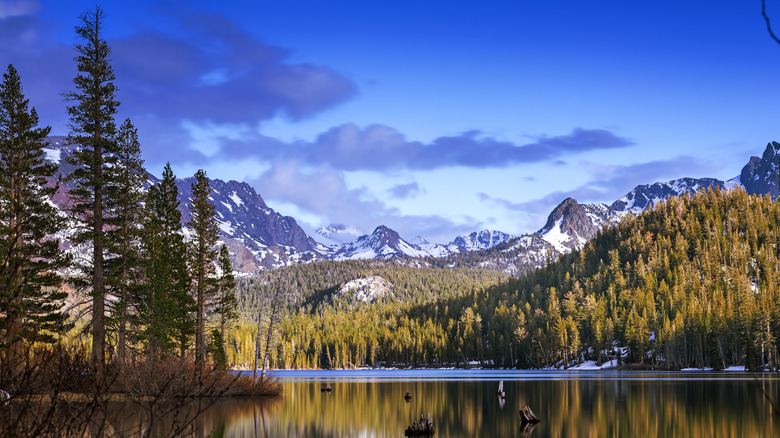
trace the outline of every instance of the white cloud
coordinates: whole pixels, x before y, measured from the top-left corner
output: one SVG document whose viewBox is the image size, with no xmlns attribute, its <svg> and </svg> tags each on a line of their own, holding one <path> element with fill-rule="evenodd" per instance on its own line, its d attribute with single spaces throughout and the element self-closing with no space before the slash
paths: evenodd
<svg viewBox="0 0 780 438">
<path fill-rule="evenodd" d="M 198 122 L 186 119 L 181 122 L 181 127 L 186 130 L 191 140 L 189 144 L 191 148 L 200 152 L 207 157 L 211 157 L 220 152 L 222 142 L 226 140 L 231 141 L 245 141 L 253 136 L 254 132 L 252 128 L 246 123 L 216 123 L 209 120 Z"/>
<path fill-rule="evenodd" d="M 0 3 L 0 19 L 11 17 L 30 15 L 36 12 L 40 9 L 40 2 L 36 0 L 2 0 Z"/>
</svg>

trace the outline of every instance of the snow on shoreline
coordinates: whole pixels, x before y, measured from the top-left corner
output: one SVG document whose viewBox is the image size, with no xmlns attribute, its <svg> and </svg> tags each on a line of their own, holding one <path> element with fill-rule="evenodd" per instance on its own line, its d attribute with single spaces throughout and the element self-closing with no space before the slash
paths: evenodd
<svg viewBox="0 0 780 438">
<path fill-rule="evenodd" d="M 323 369 L 270 369 L 266 371 L 382 371 L 413 371 L 417 370 L 428 371 L 506 371 L 529 372 L 548 372 L 555 373 L 571 371 L 595 371 L 608 370 L 622 372 L 631 372 L 635 370 L 619 370 L 616 359 L 613 359 L 598 366 L 595 361 L 589 360 L 577 365 L 572 366 L 567 369 L 555 368 L 540 368 L 527 369 L 505 368 L 487 368 L 480 366 L 475 366 L 460 368 L 452 366 L 444 367 L 417 367 L 407 366 L 371 367 L 345 368 Z M 732 366 L 718 371 L 711 368 L 685 368 L 678 370 L 639 370 L 637 371 L 660 372 L 665 373 L 688 372 L 749 372 L 742 366 Z M 252 371 L 252 368 L 235 367 L 232 371 Z M 763 370 L 767 373 L 771 370 Z"/>
</svg>

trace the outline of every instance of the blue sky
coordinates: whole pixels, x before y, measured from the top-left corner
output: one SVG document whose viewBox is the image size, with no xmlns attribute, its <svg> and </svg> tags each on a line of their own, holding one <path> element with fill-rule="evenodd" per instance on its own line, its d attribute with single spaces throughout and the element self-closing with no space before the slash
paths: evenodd
<svg viewBox="0 0 780 438">
<path fill-rule="evenodd" d="M 297 218 L 306 230 L 334 223 L 355 225 L 366 233 L 383 223 L 410 239 L 419 234 L 432 241 L 447 242 L 457 235 L 489 227 L 518 235 L 540 229 L 551 209 L 569 195 L 581 202 L 612 202 L 639 184 L 689 177 L 735 177 L 751 155 L 760 155 L 769 140 L 778 140 L 780 48 L 767 34 L 759 1 L 615 0 L 542 2 L 520 1 L 266 1 L 262 0 L 174 1 L 102 1 L 121 103 L 119 120 L 130 117 L 139 129 L 148 169 L 158 175 L 167 160 L 180 178 L 203 168 L 211 178 L 243 180 L 251 184 L 273 209 Z M 72 89 L 74 28 L 81 13 L 95 6 L 95 1 L 0 0 L 0 63 L 18 67 L 27 96 L 54 133 L 67 134 L 65 107 L 59 93 Z M 768 0 L 768 12 L 780 30 L 780 1 Z"/>
</svg>

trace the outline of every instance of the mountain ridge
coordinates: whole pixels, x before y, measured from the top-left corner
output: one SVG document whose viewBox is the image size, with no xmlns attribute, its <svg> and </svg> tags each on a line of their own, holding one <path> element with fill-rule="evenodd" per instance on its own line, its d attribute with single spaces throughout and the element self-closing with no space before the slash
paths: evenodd
<svg viewBox="0 0 780 438">
<path fill-rule="evenodd" d="M 751 157 L 738 176 L 728 181 L 711 178 L 681 178 L 665 182 L 639 185 L 611 204 L 582 204 L 568 197 L 552 210 L 544 226 L 535 232 L 519 236 L 487 229 L 459 236 L 447 244 L 431 243 L 418 235 L 413 241 L 406 241 L 394 230 L 384 225 L 377 226 L 371 234 L 361 234 L 355 226 L 333 225 L 314 230 L 316 238 L 306 233 L 293 217 L 281 215 L 267 205 L 261 195 L 245 182 L 209 179 L 212 190 L 211 200 L 214 205 L 220 230 L 220 241 L 228 247 L 236 271 L 248 274 L 312 261 L 410 257 L 432 259 L 454 260 L 460 254 L 485 252 L 485 259 L 477 262 L 480 255 L 460 257 L 479 267 L 488 267 L 518 274 L 525 269 L 539 266 L 569 251 L 580 248 L 606 226 L 618 223 L 626 214 L 636 214 L 667 198 L 714 187 L 726 189 L 741 185 L 749 194 L 768 194 L 778 197 L 778 157 L 780 142 L 769 142 L 761 157 Z M 45 152 L 48 160 L 60 166 L 59 176 L 73 169 L 63 158 L 82 146 L 68 143 L 66 137 L 51 136 Z M 188 201 L 193 177 L 176 179 L 184 224 L 189 220 Z M 61 210 L 67 211 L 67 185 L 52 200 Z M 149 174 L 147 187 L 160 181 L 156 176 Z"/>
</svg>

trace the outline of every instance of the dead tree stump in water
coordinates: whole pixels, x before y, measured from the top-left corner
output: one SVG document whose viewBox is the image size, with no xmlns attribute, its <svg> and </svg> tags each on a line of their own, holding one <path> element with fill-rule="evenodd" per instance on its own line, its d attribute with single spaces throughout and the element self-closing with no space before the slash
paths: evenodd
<svg viewBox="0 0 780 438">
<path fill-rule="evenodd" d="M 433 427 L 433 422 L 431 418 L 430 413 L 428 413 L 427 418 L 425 415 L 421 415 L 419 422 L 415 422 L 405 430 L 404 435 L 412 437 L 425 436 L 429 437 L 433 435 L 435 431 Z"/>
<path fill-rule="evenodd" d="M 524 405 L 519 411 L 523 424 L 527 423 L 534 424 L 541 422 L 536 416 L 528 405 Z"/>
</svg>

